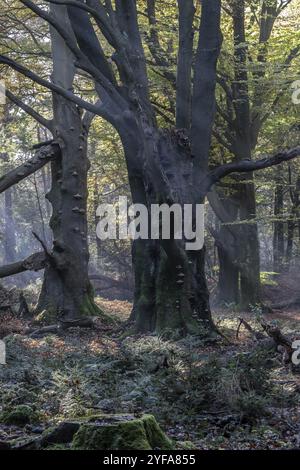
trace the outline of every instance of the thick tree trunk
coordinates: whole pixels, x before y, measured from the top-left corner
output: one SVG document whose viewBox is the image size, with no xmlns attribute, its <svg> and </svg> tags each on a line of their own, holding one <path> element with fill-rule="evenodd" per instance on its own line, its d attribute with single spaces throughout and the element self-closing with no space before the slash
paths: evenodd
<svg viewBox="0 0 300 470">
<path fill-rule="evenodd" d="M 134 323 L 134 330 L 140 332 L 161 332 L 168 329 L 177 330 L 181 335 L 205 333 L 213 327 L 209 302 L 209 294 L 205 277 L 204 264 L 205 250 L 198 251 L 184 252 L 181 259 L 170 258 L 157 241 L 135 240 L 133 248 L 133 262 L 135 277 L 135 284 L 134 307 L 132 312 L 131 319 Z"/>
<path fill-rule="evenodd" d="M 219 265 L 219 274 L 217 294 L 216 300 L 218 304 L 239 304 L 240 299 L 239 276 L 237 245 L 238 234 L 234 225 L 227 225 L 235 221 L 237 217 L 238 211 L 237 201 L 233 197 L 225 199 L 225 205 L 221 201 L 219 196 L 215 195 L 214 200 L 211 200 L 217 212 L 225 217 L 222 223 L 219 233 L 215 235 L 216 240 L 215 240 L 218 251 Z"/>
<path fill-rule="evenodd" d="M 131 317 L 134 332 L 161 332 L 167 329 L 176 330 L 181 334 L 200 334 L 212 330 L 214 326 L 212 321 L 209 300 L 209 295 L 205 275 L 205 249 L 192 251 L 185 251 L 185 240 L 146 240 L 138 239 L 133 242 L 133 264 L 135 279 L 134 305 Z M 155 170 L 149 167 L 146 159 L 145 172 L 142 177 L 137 167 L 134 172 L 131 164 L 130 151 L 127 159 L 133 202 L 146 205 L 150 212 L 152 204 L 165 204 L 169 206 L 176 202 L 183 208 L 184 204 L 192 204 L 201 203 L 201 199 L 197 200 L 199 193 L 198 183 L 194 181 L 193 163 L 189 147 L 185 147 L 186 141 L 181 134 L 159 133 L 152 128 L 153 140 L 149 131 L 147 138 L 154 142 L 157 137 L 158 141 L 155 147 L 158 153 L 149 159 L 151 166 L 155 162 Z M 138 149 L 131 145 L 131 152 Z M 151 232 L 151 222 L 149 221 L 149 232 Z M 151 171 L 155 171 L 155 179 Z M 167 179 L 163 180 L 163 173 Z"/>
</svg>

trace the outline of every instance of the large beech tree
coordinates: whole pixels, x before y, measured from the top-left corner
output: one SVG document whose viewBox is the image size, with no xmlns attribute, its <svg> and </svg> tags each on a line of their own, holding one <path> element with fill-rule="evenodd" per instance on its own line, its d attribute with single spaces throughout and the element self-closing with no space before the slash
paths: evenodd
<svg viewBox="0 0 300 470">
<path fill-rule="evenodd" d="M 193 0 L 178 0 L 179 38 L 176 84 L 176 128 L 164 129 L 159 127 L 155 109 L 152 105 L 149 74 L 146 58 L 146 50 L 139 21 L 137 3 L 141 9 L 145 3 L 132 0 L 88 0 L 84 2 L 76 0 L 49 0 L 42 6 L 29 0 L 20 0 L 23 5 L 49 24 L 59 40 L 63 53 L 53 48 L 53 61 L 57 57 L 64 65 L 64 73 L 54 74 L 50 82 L 9 57 L 0 56 L 0 61 L 54 93 L 56 128 L 52 129 L 61 154 L 52 164 L 53 186 L 50 199 L 54 207 L 54 219 L 51 224 L 55 235 L 53 250 L 49 256 L 41 302 L 45 293 L 49 300 L 58 292 L 61 299 L 62 313 L 68 319 L 75 316 L 79 303 L 72 300 L 79 294 L 82 302 L 87 291 L 84 217 L 86 195 L 80 182 L 87 170 L 86 158 L 83 166 L 80 156 L 85 146 L 85 135 L 82 143 L 82 124 L 78 116 L 73 120 L 78 106 L 107 120 L 119 133 L 124 149 L 133 202 L 146 205 L 149 209 L 151 204 L 201 204 L 214 184 L 233 172 L 250 172 L 268 167 L 296 157 L 300 152 L 299 148 L 257 161 L 243 160 L 211 169 L 209 163 L 210 144 L 215 111 L 216 66 L 222 43 L 220 27 L 221 0 L 202 0 L 200 25 L 194 39 L 195 9 Z M 131 319 L 135 331 L 160 331 L 166 328 L 178 329 L 183 333 L 199 333 L 204 327 L 213 328 L 204 269 L 205 263 L 205 250 L 189 251 L 185 249 L 185 240 L 173 239 L 169 240 L 136 240 L 133 244 L 133 264 L 135 275 L 134 305 Z M 76 71 L 89 76 L 93 81 L 98 100 L 95 105 L 79 97 L 73 92 L 71 79 Z M 147 45 L 153 49 L 157 46 L 155 29 L 152 29 L 152 41 Z M 155 1 L 149 1 L 147 6 L 155 12 Z M 52 3 L 50 11 L 44 6 Z"/>
</svg>

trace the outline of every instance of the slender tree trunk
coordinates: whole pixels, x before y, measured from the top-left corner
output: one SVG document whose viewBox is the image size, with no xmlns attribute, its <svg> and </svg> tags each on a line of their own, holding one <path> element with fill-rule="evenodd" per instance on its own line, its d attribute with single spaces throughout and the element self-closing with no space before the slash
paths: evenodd
<svg viewBox="0 0 300 470">
<path fill-rule="evenodd" d="M 5 221 L 4 242 L 4 246 L 5 262 L 8 264 L 14 262 L 16 258 L 16 232 L 14 219 L 13 212 L 13 201 L 12 197 L 14 189 L 10 188 L 5 191 L 4 196 L 4 200 L 5 204 L 4 208 L 5 214 Z"/>
<path fill-rule="evenodd" d="M 240 298 L 241 307 L 247 309 L 251 306 L 257 305 L 261 303 L 260 261 L 260 253 L 258 231 L 257 224 L 255 220 L 256 216 L 256 201 L 253 175 L 248 175 L 253 182 L 241 184 L 240 195 L 240 220 L 246 222 L 240 226 L 239 262 L 240 268 Z"/>
<path fill-rule="evenodd" d="M 292 221 L 288 221 L 287 234 L 287 243 L 285 257 L 285 261 L 286 269 L 289 270 L 290 265 L 292 257 L 293 248 L 294 242 L 294 236 L 295 226 L 296 224 Z"/>
</svg>

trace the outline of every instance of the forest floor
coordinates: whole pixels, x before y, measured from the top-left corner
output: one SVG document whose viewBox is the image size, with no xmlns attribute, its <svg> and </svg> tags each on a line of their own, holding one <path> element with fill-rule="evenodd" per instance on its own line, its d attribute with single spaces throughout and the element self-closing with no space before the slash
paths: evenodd
<svg viewBox="0 0 300 470">
<path fill-rule="evenodd" d="M 12 318 L 5 318 L 5 331 L 7 354 L 7 366 L 0 366 L 1 408 L 2 412 L 24 405 L 33 414 L 22 425 L 0 424 L 0 443 L 11 441 L 18 444 L 41 433 L 53 423 L 97 413 L 150 413 L 155 416 L 163 429 L 179 448 L 187 446 L 198 449 L 283 449 L 300 447 L 300 374 L 283 361 L 281 353 L 266 347 L 267 339 L 258 344 L 242 326 L 237 339 L 238 317 L 242 316 L 258 331 L 262 331 L 253 313 L 242 314 L 228 309 L 215 312 L 215 321 L 223 336 L 216 336 L 209 339 L 190 337 L 179 339 L 173 334 L 167 333 L 162 336 L 121 336 L 122 326 L 128 318 L 131 306 L 126 302 L 98 299 L 100 307 L 115 319 L 115 324 L 109 325 L 97 320 L 95 329 L 71 329 L 58 335 L 51 334 L 41 337 L 31 337 L 25 334 L 28 321 Z M 276 322 L 283 332 L 300 338 L 300 311 L 291 311 L 269 313 L 265 318 L 269 321 Z"/>
</svg>

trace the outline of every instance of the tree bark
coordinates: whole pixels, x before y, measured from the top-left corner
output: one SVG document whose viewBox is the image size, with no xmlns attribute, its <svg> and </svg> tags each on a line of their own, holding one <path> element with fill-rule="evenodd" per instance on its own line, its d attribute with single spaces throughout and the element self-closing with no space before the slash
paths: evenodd
<svg viewBox="0 0 300 470">
<path fill-rule="evenodd" d="M 26 162 L 15 169 L 0 177 L 0 193 L 4 192 L 9 188 L 18 183 L 24 179 L 37 171 L 58 156 L 60 152 L 59 146 L 55 143 L 40 147 L 36 152 L 34 157 Z"/>
<path fill-rule="evenodd" d="M 4 266 L 0 266 L 0 278 L 4 278 L 21 273 L 25 271 L 38 271 L 45 268 L 46 264 L 46 260 L 45 253 L 41 252 L 30 256 L 24 260 L 6 265 Z"/>
</svg>

